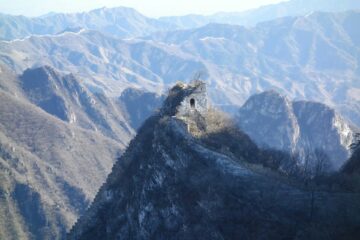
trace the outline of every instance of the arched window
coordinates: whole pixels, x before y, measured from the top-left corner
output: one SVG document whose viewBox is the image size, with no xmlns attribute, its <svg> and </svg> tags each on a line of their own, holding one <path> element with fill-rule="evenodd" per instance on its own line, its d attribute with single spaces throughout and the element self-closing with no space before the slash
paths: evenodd
<svg viewBox="0 0 360 240">
<path fill-rule="evenodd" d="M 195 99 L 193 98 L 190 99 L 190 104 L 191 108 L 195 108 Z"/>
</svg>

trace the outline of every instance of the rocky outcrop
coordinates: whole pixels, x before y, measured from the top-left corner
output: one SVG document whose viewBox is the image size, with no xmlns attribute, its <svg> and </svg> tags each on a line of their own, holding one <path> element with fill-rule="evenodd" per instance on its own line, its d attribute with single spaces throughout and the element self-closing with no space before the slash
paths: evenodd
<svg viewBox="0 0 360 240">
<path fill-rule="evenodd" d="M 237 115 L 237 120 L 239 125 L 259 146 L 287 151 L 293 153 L 299 154 L 300 159 L 299 164 L 305 165 L 309 157 L 313 161 L 317 161 L 315 152 L 319 153 L 326 154 L 327 161 L 326 165 L 327 170 L 339 170 L 348 158 L 350 154 L 349 146 L 353 139 L 353 131 L 348 123 L 330 107 L 320 103 L 305 101 L 298 101 L 292 102 L 286 97 L 274 91 L 269 91 L 251 96 L 240 109 Z"/>
<path fill-rule="evenodd" d="M 285 150 L 291 152 L 295 151 L 295 148 L 299 140 L 300 134 L 300 129 L 294 113 L 292 104 L 290 100 L 274 91 L 270 91 L 250 97 L 240 109 L 237 116 L 240 126 L 260 147 L 267 147 Z"/>
</svg>

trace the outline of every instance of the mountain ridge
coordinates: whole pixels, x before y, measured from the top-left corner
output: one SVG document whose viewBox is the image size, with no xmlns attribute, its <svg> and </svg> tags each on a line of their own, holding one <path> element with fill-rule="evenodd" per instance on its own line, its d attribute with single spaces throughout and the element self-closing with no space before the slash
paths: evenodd
<svg viewBox="0 0 360 240">
<path fill-rule="evenodd" d="M 193 30 L 181 30 L 153 35 L 142 39 L 119 40 L 94 31 L 86 31 L 79 34 L 71 33 L 56 37 L 32 37 L 26 40 L 0 44 L 1 53 L 0 61 L 19 72 L 30 67 L 47 64 L 63 71 L 72 72 L 85 80 L 88 88 L 117 97 L 126 87 L 137 87 L 145 90 L 159 93 L 178 80 L 187 79 L 195 73 L 201 71 L 209 85 L 209 93 L 214 103 L 221 105 L 241 105 L 251 94 L 268 89 L 275 89 L 293 98 L 318 101 L 335 108 L 355 124 L 360 125 L 358 90 L 358 61 L 357 54 L 360 50 L 360 36 L 355 29 L 359 18 L 359 10 L 333 14 L 322 13 L 301 17 L 288 17 L 261 24 L 251 29 L 231 25 L 213 24 Z M 39 56 L 38 51 L 42 52 L 43 57 Z"/>
<path fill-rule="evenodd" d="M 0 176 L 0 198 L 1 204 L 0 213 L 7 218 L 0 218 L 0 239 L 47 239 L 52 238 L 63 239 L 67 230 L 81 213 L 86 209 L 94 196 L 97 188 L 101 186 L 116 159 L 123 151 L 134 132 L 123 115 L 118 115 L 121 110 L 118 102 L 96 94 L 86 95 L 89 93 L 77 78 L 71 75 L 64 75 L 48 67 L 29 69 L 21 75 L 17 75 L 5 66 L 0 65 Z M 112 121 L 118 121 L 116 127 L 123 128 L 120 132 L 113 128 L 113 135 L 103 129 L 100 122 L 86 118 L 95 128 L 90 128 L 78 123 L 84 113 L 89 112 L 85 105 L 79 103 L 90 102 L 91 98 L 97 100 L 94 113 L 100 116 L 105 112 L 109 112 L 105 119 L 112 126 Z M 60 117 L 67 116 L 68 112 L 77 116 L 77 121 Z M 44 101 L 48 103 L 55 95 L 58 100 L 52 105 L 42 105 Z M 85 94 L 85 101 L 76 98 Z M 132 131 L 126 132 L 126 127 Z M 62 111 L 53 111 L 59 108 Z M 65 104 L 59 105 L 59 101 Z M 120 124 L 125 121 L 125 125 Z"/>
<path fill-rule="evenodd" d="M 359 194 L 353 193 L 345 195 L 333 192 L 315 192 L 294 186 L 279 179 L 274 179 L 253 170 L 244 163 L 248 157 L 242 153 L 238 156 L 231 157 L 223 152 L 212 149 L 205 143 L 200 143 L 198 138 L 191 133 L 186 125 L 178 116 L 177 108 L 187 96 L 186 89 L 175 86 L 159 113 L 146 120 L 122 157 L 114 167 L 106 182 L 101 188 L 88 211 L 78 220 L 68 235 L 68 239 L 97 239 L 101 238 L 146 239 L 150 238 L 163 239 L 220 239 L 238 237 L 253 239 L 264 237 L 275 239 L 279 237 L 296 237 L 304 239 L 326 236 L 332 239 L 342 236 L 350 238 L 359 234 L 355 227 L 359 224 L 352 215 L 339 220 L 336 209 L 341 206 L 351 210 L 351 214 L 360 211 L 358 203 Z M 316 203 L 316 219 L 310 209 L 303 206 L 310 205 L 315 193 Z M 247 141 L 245 137 L 237 146 L 241 147 Z M 222 143 L 225 151 L 228 141 Z M 250 156 L 258 150 L 250 150 Z M 263 214 L 271 212 L 265 219 Z"/>
<path fill-rule="evenodd" d="M 360 4 L 350 0 L 346 0 L 341 2 L 335 1 L 316 0 L 316 2 L 309 5 L 306 1 L 300 0 L 293 0 L 267 5 L 261 7 L 240 12 L 220 12 L 206 16 L 195 14 L 191 14 L 183 16 L 172 16 L 156 18 L 147 17 L 132 8 L 126 7 L 116 7 L 110 8 L 104 7 L 82 12 L 70 13 L 54 13 L 54 12 L 37 17 L 28 17 L 20 15 L 16 16 L 7 14 L 0 13 L 0 22 L 4 23 L 0 29 L 0 39 L 5 40 L 20 39 L 32 35 L 56 34 L 70 28 L 82 28 L 99 30 L 104 33 L 119 37 L 128 37 L 143 36 L 152 32 L 171 30 L 175 28 L 180 29 L 196 28 L 211 23 L 220 23 L 250 26 L 255 26 L 257 23 L 271 20 L 282 17 L 304 15 L 314 11 L 323 11 L 336 12 L 356 9 L 360 9 Z"/>
<path fill-rule="evenodd" d="M 302 16 L 316 11 L 337 12 L 346 11 L 356 9 L 360 10 L 360 4 L 350 0 L 342 1 L 341 3 L 335 0 L 316 0 L 311 2 L 302 0 L 291 0 L 273 4 L 271 4 L 252 9 L 247 10 L 240 12 L 221 12 L 206 16 L 193 14 L 191 15 L 162 17 L 159 19 L 176 24 L 182 28 L 194 28 L 203 26 L 209 23 L 222 23 L 247 26 L 249 27 L 254 26 L 259 23 L 279 18 L 290 16 Z"/>
<path fill-rule="evenodd" d="M 63 31 L 68 28 L 72 28 L 77 27 L 89 29 L 96 29 L 101 31 L 105 34 L 108 34 L 119 37 L 132 37 L 147 34 L 154 31 L 165 30 L 169 29 L 173 25 L 146 17 L 135 10 L 135 9 L 123 7 L 118 7 L 116 8 L 101 8 L 92 10 L 87 12 L 73 13 L 57 13 L 46 16 L 29 18 L 24 16 L 15 16 L 3 14 L 0 14 L 0 20 L 3 24 L 0 28 L 0 39 L 5 40 L 10 40 L 22 38 L 34 35 L 54 34 Z M 14 28 L 11 26 L 17 26 Z"/>
</svg>

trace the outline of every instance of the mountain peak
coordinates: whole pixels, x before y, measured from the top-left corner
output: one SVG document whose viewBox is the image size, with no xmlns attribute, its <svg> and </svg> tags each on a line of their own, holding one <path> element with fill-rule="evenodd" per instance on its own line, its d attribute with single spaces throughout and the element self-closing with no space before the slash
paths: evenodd
<svg viewBox="0 0 360 240">
<path fill-rule="evenodd" d="M 237 131 L 230 130 L 230 135 L 219 132 L 208 135 L 203 138 L 193 137 L 181 120 L 183 113 L 183 103 L 192 111 L 191 99 L 195 98 L 195 109 L 197 102 L 196 95 L 205 92 L 195 85 L 178 84 L 171 89 L 160 113 L 147 119 L 129 145 L 126 151 L 114 166 L 106 182 L 100 189 L 92 205 L 73 227 L 67 238 L 76 240 L 85 239 L 231 239 L 235 237 L 247 239 L 276 238 L 283 235 L 293 239 L 297 236 L 313 236 L 316 232 L 321 238 L 328 233 L 318 232 L 318 228 L 308 227 L 309 211 L 303 206 L 312 203 L 314 198 L 308 191 L 254 171 L 242 162 L 254 158 L 271 158 L 266 155 L 261 155 L 259 150 L 245 134 L 238 133 L 239 138 L 230 137 Z M 344 198 L 340 201 L 335 201 L 333 193 L 323 192 L 326 196 L 316 201 L 317 214 L 313 224 L 324 225 L 326 219 L 335 219 L 329 229 L 351 229 L 357 227 L 357 221 L 348 221 L 340 226 L 337 209 L 341 206 L 350 210 L 352 205 Z M 349 220 L 359 212 L 349 211 Z M 270 212 L 264 219 L 264 212 Z M 211 137 L 214 141 L 205 141 Z M 301 226 L 300 230 L 293 226 Z"/>
<path fill-rule="evenodd" d="M 260 112 L 260 113 L 264 115 L 271 114 L 275 117 L 276 115 L 282 111 L 287 111 L 285 112 L 291 111 L 291 104 L 289 99 L 285 96 L 274 90 L 269 90 L 253 95 L 245 102 L 245 103 L 243 107 L 244 109 L 257 108 Z"/>
<path fill-rule="evenodd" d="M 241 107 L 238 113 L 238 119 L 239 125 L 258 145 L 288 151 L 299 154 L 300 158 L 304 160 L 305 156 L 309 159 L 310 154 L 320 151 L 328 155 L 328 171 L 338 170 L 342 166 L 349 155 L 349 151 L 348 147 L 352 141 L 352 130 L 347 122 L 338 115 L 335 110 L 322 103 L 306 101 L 298 101 L 292 102 L 287 97 L 282 95 L 275 91 L 267 91 L 262 93 L 254 95 Z"/>
</svg>

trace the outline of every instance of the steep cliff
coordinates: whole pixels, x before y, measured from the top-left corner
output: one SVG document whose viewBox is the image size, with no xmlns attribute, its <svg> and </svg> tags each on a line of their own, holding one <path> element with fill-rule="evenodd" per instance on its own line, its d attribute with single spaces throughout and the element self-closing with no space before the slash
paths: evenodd
<svg viewBox="0 0 360 240">
<path fill-rule="evenodd" d="M 324 104 L 307 101 L 298 101 L 292 102 L 286 97 L 274 91 L 268 91 L 251 96 L 240 109 L 237 115 L 237 121 L 241 129 L 247 133 L 259 146 L 291 152 L 299 155 L 299 164 L 304 165 L 309 159 L 314 168 L 320 155 L 326 159 L 326 171 L 330 171 L 339 170 L 346 161 L 350 155 L 350 151 L 349 146 L 353 139 L 353 130 L 349 124 L 338 114 L 332 109 Z"/>
<path fill-rule="evenodd" d="M 137 135 L 131 142 L 125 153 L 116 163 L 106 182 L 99 191 L 91 207 L 78 221 L 68 235 L 69 239 L 250 239 L 277 239 L 281 238 L 314 239 L 324 238 L 335 239 L 342 237 L 352 238 L 359 235 L 360 218 L 357 216 L 360 211 L 360 195 L 356 193 L 334 192 L 315 190 L 310 190 L 300 184 L 289 184 L 286 178 L 275 174 L 271 171 L 250 165 L 247 160 L 261 152 L 246 135 L 242 134 L 241 141 L 234 142 L 229 139 L 220 144 L 222 148 L 218 149 L 205 138 L 216 139 L 211 135 L 221 132 L 221 125 L 213 131 L 208 129 L 196 136 L 189 132 L 185 122 L 176 117 L 177 108 L 192 90 L 176 85 L 165 101 L 160 113 L 151 117 L 142 125 Z M 237 144 L 233 153 L 231 144 Z M 234 154 L 237 149 L 241 150 Z"/>
</svg>

